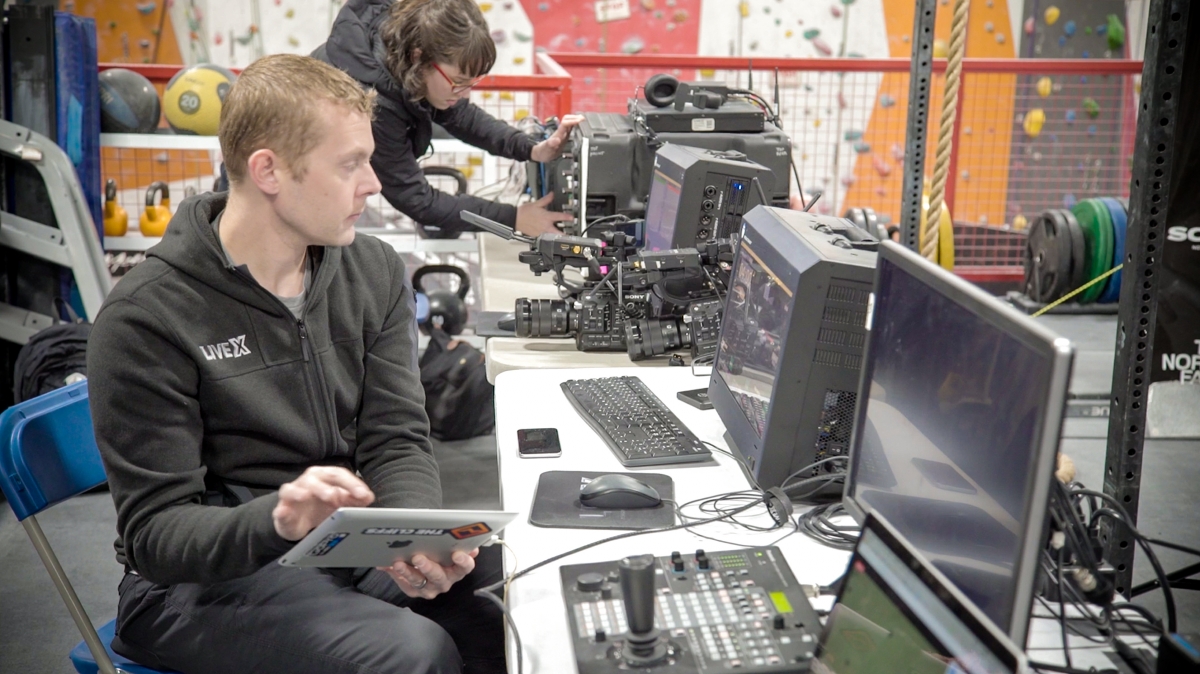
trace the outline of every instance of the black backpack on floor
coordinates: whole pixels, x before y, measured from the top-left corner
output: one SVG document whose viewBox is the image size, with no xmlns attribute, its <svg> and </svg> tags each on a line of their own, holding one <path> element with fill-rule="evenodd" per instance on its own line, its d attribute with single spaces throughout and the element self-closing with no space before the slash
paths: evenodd
<svg viewBox="0 0 1200 674">
<path fill-rule="evenodd" d="M 13 372 L 14 390 L 14 402 L 18 403 L 38 396 L 66 385 L 68 376 L 75 374 L 86 376 L 86 348 L 92 325 L 79 319 L 68 308 L 68 312 L 74 320 L 51 326 L 34 334 L 18 353 Z"/>
<path fill-rule="evenodd" d="M 439 328 L 430 328 L 430 341 L 419 363 L 422 384 L 426 395 L 425 406 L 429 417 L 432 437 L 441 440 L 454 440 L 474 437 L 491 433 L 494 427 L 494 386 L 487 381 L 484 354 L 469 344 L 456 340 Z"/>
</svg>

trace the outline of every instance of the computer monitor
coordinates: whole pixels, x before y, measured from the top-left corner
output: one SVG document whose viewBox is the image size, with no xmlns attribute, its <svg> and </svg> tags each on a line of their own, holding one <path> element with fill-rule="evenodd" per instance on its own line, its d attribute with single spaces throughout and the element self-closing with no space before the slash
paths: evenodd
<svg viewBox="0 0 1200 674">
<path fill-rule="evenodd" d="M 763 487 L 784 486 L 793 499 L 800 501 L 842 496 L 842 478 L 827 475 L 844 471 L 844 462 L 831 462 L 811 471 L 796 472 L 818 460 L 848 453 L 875 261 L 877 241 L 847 220 L 780 208 L 757 207 L 745 215 L 731 273 L 715 363 L 709 385 L 710 400 L 727 428 L 729 441 Z"/>
<path fill-rule="evenodd" d="M 729 237 L 739 227 L 743 214 L 764 201 L 774 188 L 775 177 L 771 170 L 747 158 L 744 153 L 733 151 L 717 151 L 668 143 L 660 147 L 655 157 L 650 192 L 646 209 L 646 248 L 652 251 L 701 246 L 711 240 Z"/>
<path fill-rule="evenodd" d="M 879 515 L 868 517 L 820 639 L 812 666 L 813 674 L 860 674 L 880 672 L 947 674 L 1021 674 L 1027 665 L 1025 654 Z"/>
<path fill-rule="evenodd" d="M 899 245 L 886 242 L 880 247 L 871 326 L 865 357 L 844 501 L 849 512 L 861 521 L 867 511 L 879 512 L 990 618 L 1020 644 L 1025 643 L 1038 558 L 1043 547 L 1046 513 L 1074 350 L 1069 342 L 982 290 Z"/>
</svg>

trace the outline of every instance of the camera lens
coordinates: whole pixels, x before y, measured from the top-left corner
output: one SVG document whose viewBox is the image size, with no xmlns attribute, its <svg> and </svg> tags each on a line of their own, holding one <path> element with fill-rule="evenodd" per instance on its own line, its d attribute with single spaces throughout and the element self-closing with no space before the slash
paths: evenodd
<svg viewBox="0 0 1200 674">
<path fill-rule="evenodd" d="M 545 337 L 563 335 L 567 334 L 569 329 L 569 308 L 567 302 L 562 300 L 532 299 L 522 298 L 517 300 L 515 309 L 516 319 L 516 333 L 518 337 Z"/>
<path fill-rule="evenodd" d="M 683 338 L 681 334 L 679 322 L 673 319 L 642 319 L 635 321 L 631 321 L 626 327 L 626 340 L 627 352 L 632 362 L 663 354 L 669 351 L 677 349 L 683 345 Z"/>
</svg>

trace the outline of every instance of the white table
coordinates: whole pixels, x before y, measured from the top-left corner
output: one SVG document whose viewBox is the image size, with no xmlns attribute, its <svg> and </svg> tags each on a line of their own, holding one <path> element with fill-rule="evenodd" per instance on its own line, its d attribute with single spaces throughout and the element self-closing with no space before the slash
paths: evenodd
<svg viewBox="0 0 1200 674">
<path fill-rule="evenodd" d="M 481 234 L 479 247 L 481 266 L 480 308 L 484 311 L 512 312 L 518 298 L 543 299 L 560 299 L 549 273 L 534 277 L 528 266 L 518 261 L 518 253 L 529 249 L 527 244 L 504 240 L 492 235 Z M 520 369 L 595 368 L 627 367 L 633 365 L 625 352 L 611 353 L 579 352 L 572 339 L 527 339 L 512 337 L 493 337 L 488 339 L 485 348 L 487 378 L 493 384 L 501 372 Z M 668 361 L 666 356 L 639 362 L 641 368 L 655 368 L 665 366 Z"/>
<path fill-rule="evenodd" d="M 505 529 L 504 539 L 517 552 L 518 569 L 586 543 L 621 532 L 614 530 L 553 529 L 535 527 L 527 521 L 540 473 L 555 470 L 665 473 L 674 479 L 676 499 L 680 504 L 697 498 L 749 488 L 735 460 L 717 453 L 714 462 L 640 468 L 624 468 L 600 437 L 579 416 L 557 385 L 571 378 L 638 375 L 699 438 L 726 449 L 723 426 L 715 411 L 701 411 L 678 400 L 675 392 L 706 386 L 707 377 L 693 377 L 688 368 L 617 368 L 577 370 L 518 370 L 501 373 L 496 382 L 496 428 L 503 508 L 521 515 Z M 737 547 L 700 538 L 686 529 L 629 538 L 598 546 L 537 570 L 513 583 L 510 604 L 525 647 L 525 674 L 568 674 L 576 668 L 558 573 L 559 566 L 616 559 L 633 554 L 666 555 L 673 551 L 719 550 Z M 849 558 L 846 552 L 829 549 L 796 532 L 779 543 L 800 583 L 828 584 L 842 574 Z M 540 427 L 557 427 L 563 451 L 560 459 L 521 459 L 517 453 L 516 430 Z M 745 546 L 768 545 L 787 532 L 750 533 L 724 522 L 698 526 L 699 532 Z M 769 524 L 770 519 L 762 509 L 754 509 L 761 514 L 755 523 Z M 515 672 L 515 657 L 510 653 L 510 671 Z M 506 564 L 511 571 L 512 557 L 506 550 Z"/>
<path fill-rule="evenodd" d="M 534 527 L 527 521 L 540 474 L 547 471 L 655 472 L 672 476 L 677 503 L 747 488 L 748 483 L 732 458 L 716 453 L 714 462 L 639 468 L 624 468 L 600 437 L 581 418 L 558 387 L 561 382 L 574 378 L 633 375 L 640 377 L 697 437 L 725 449 L 724 427 L 715 411 L 701 411 L 677 399 L 676 392 L 706 386 L 707 377 L 694 377 L 688 368 L 646 369 L 628 368 L 602 369 L 530 369 L 503 372 L 496 380 L 496 430 L 503 509 L 520 514 L 504 531 L 504 539 L 517 555 L 505 550 L 506 572 L 526 567 L 552 556 L 620 531 Z M 737 547 L 709 541 L 684 529 L 629 538 L 601 545 L 547 565 L 514 582 L 510 598 L 511 611 L 524 642 L 525 674 L 569 674 L 576 671 L 558 570 L 560 566 L 617 559 L 634 554 L 666 555 L 673 551 L 690 552 L 700 547 L 708 551 Z M 797 580 L 804 584 L 828 585 L 844 572 L 850 553 L 825 547 L 798 532 L 778 542 Z M 557 427 L 563 451 L 559 459 L 522 459 L 517 455 L 517 429 Z M 1058 622 L 1035 618 L 1028 648 L 1032 660 L 1063 664 Z M 754 534 L 722 522 L 698 526 L 699 532 L 748 547 L 773 544 L 786 530 Z M 1073 635 L 1070 641 L 1075 667 L 1113 667 L 1101 648 Z M 516 673 L 515 643 L 509 638 L 509 669 Z M 826 596 L 812 602 L 816 608 L 829 608 L 833 598 Z M 769 524 L 769 517 L 761 513 L 756 523 Z M 1126 640 L 1137 647 L 1136 636 Z"/>
</svg>

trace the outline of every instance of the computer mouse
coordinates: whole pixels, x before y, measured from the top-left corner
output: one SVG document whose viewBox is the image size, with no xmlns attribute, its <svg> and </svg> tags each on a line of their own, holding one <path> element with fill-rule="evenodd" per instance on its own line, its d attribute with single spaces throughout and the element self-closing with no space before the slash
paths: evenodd
<svg viewBox="0 0 1200 674">
<path fill-rule="evenodd" d="M 622 474 L 607 474 L 594 479 L 580 491 L 580 501 L 585 507 L 611 509 L 635 509 L 656 507 L 661 504 L 660 495 L 653 487 L 633 477 Z"/>
<path fill-rule="evenodd" d="M 502 315 L 497 322 L 497 329 L 515 332 L 516 322 L 515 313 L 510 312 Z"/>
</svg>

